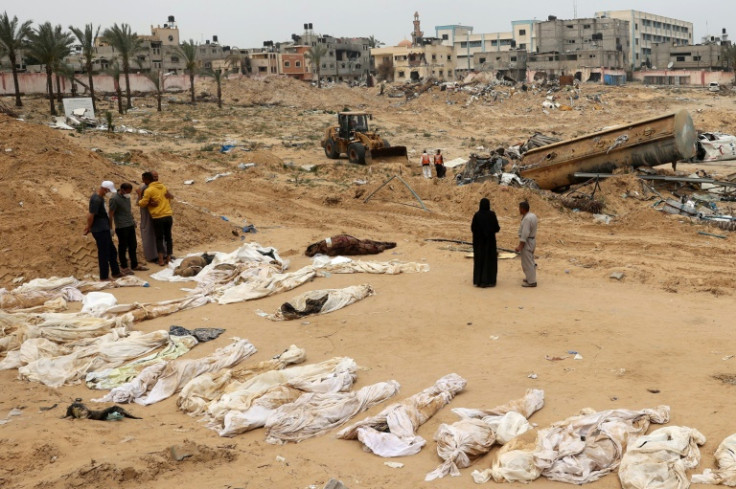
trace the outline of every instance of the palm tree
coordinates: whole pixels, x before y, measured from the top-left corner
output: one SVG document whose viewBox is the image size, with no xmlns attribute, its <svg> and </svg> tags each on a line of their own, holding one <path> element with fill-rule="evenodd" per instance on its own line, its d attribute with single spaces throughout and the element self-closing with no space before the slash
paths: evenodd
<svg viewBox="0 0 736 489">
<path fill-rule="evenodd" d="M 22 107 L 18 77 L 17 63 L 19 52 L 32 31 L 31 27 L 32 23 L 30 20 L 18 25 L 18 19 L 16 15 L 11 20 L 6 11 L 0 17 L 0 45 L 6 53 L 10 61 L 15 88 L 15 103 L 17 107 Z"/>
<path fill-rule="evenodd" d="M 191 103 L 195 105 L 195 99 L 194 78 L 198 67 L 197 54 L 198 45 L 191 39 L 182 43 L 179 48 L 185 60 L 185 68 L 189 75 L 191 91 Z"/>
<path fill-rule="evenodd" d="M 119 114 L 124 114 L 124 111 L 122 101 L 122 90 L 120 84 L 120 79 L 122 72 L 120 64 L 116 58 L 108 70 L 108 73 L 112 76 L 114 83 L 114 87 L 116 91 L 117 101 Z"/>
<path fill-rule="evenodd" d="M 50 105 L 50 111 L 52 115 L 58 115 L 54 103 L 53 83 L 52 80 L 53 71 L 70 52 L 70 47 L 73 41 L 72 36 L 68 33 L 63 31 L 60 25 L 53 27 L 49 21 L 40 25 L 29 34 L 28 54 L 34 58 L 41 64 L 45 65 Z"/>
<path fill-rule="evenodd" d="M 156 91 L 157 101 L 157 111 L 160 112 L 162 111 L 162 95 L 163 81 L 162 79 L 163 75 L 160 69 L 146 73 L 147 78 L 152 82 L 154 86 Z"/>
<path fill-rule="evenodd" d="M 122 62 L 122 70 L 124 74 L 126 83 L 127 109 L 132 108 L 131 99 L 131 95 L 129 78 L 130 60 L 142 47 L 142 41 L 136 34 L 131 31 L 130 25 L 124 23 L 119 26 L 116 22 L 112 28 L 108 28 L 103 32 L 102 39 L 107 43 L 117 50 Z"/>
<path fill-rule="evenodd" d="M 368 37 L 368 44 L 370 48 L 376 48 L 381 46 L 385 44 L 377 39 L 372 35 Z"/>
<path fill-rule="evenodd" d="M 216 69 L 213 73 L 217 86 L 217 92 L 218 108 L 222 108 L 222 69 Z"/>
<path fill-rule="evenodd" d="M 321 70 L 321 59 L 327 54 L 328 50 L 326 45 L 319 43 L 309 48 L 309 49 L 305 54 L 305 57 L 314 65 L 317 76 L 318 88 L 321 88 L 321 80 L 320 76 Z"/>
<path fill-rule="evenodd" d="M 95 30 L 92 23 L 85 25 L 84 30 L 71 26 L 69 28 L 77 38 L 82 46 L 82 53 L 85 60 L 85 69 L 88 75 L 88 80 L 90 93 L 92 100 L 93 110 L 96 111 L 96 107 L 94 87 L 93 76 L 93 59 L 95 52 L 95 47 L 96 41 L 99 35 L 100 27 L 99 25 Z"/>
<path fill-rule="evenodd" d="M 237 67 L 239 73 L 243 74 L 247 74 L 247 67 L 250 59 L 237 48 L 233 47 L 231 50 L 230 54 L 226 57 L 225 61 L 229 69 L 231 70 L 235 67 Z"/>
</svg>

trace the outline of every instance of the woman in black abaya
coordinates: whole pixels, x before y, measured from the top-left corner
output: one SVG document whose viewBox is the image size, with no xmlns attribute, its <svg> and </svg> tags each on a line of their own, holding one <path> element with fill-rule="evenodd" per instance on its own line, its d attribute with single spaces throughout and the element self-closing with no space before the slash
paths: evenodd
<svg viewBox="0 0 736 489">
<path fill-rule="evenodd" d="M 474 268 L 473 273 L 473 285 L 480 287 L 493 287 L 496 285 L 497 273 L 497 259 L 496 236 L 500 229 L 496 214 L 490 209 L 490 201 L 486 198 L 480 199 L 479 211 L 475 213 L 472 221 L 471 228 L 473 235 Z"/>
</svg>

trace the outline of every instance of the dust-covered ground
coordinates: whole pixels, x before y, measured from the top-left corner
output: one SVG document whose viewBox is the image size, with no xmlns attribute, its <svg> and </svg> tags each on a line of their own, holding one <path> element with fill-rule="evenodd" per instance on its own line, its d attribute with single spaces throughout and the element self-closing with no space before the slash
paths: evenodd
<svg viewBox="0 0 736 489">
<path fill-rule="evenodd" d="M 457 187 L 451 169 L 444 181 L 422 179 L 418 159 L 423 149 L 442 148 L 447 160 L 523 141 L 537 131 L 567 139 L 605 127 L 688 109 L 698 129 L 735 133 L 734 97 L 700 90 L 584 85 L 577 100 L 563 90 L 554 95 L 574 110 L 542 112 L 546 90 L 521 91 L 502 86 L 486 96 L 434 89 L 411 100 L 381 96 L 378 88 L 329 87 L 320 90 L 292 80 L 272 78 L 263 80 L 226 80 L 222 110 L 212 100 L 213 84 L 196 87 L 202 99 L 192 108 L 185 94 L 167 94 L 160 114 L 152 97 L 134 99 L 135 109 L 115 119 L 115 125 L 147 130 L 147 134 L 50 130 L 44 99 L 27 99 L 22 122 L 0 115 L 0 286 L 56 275 L 94 276 L 97 268 L 94 239 L 82 235 L 88 198 L 102 179 L 140 183 L 140 172 L 154 168 L 175 196 L 174 254 L 196 251 L 232 251 L 245 240 L 276 247 L 295 269 L 310 262 L 303 254 L 307 244 L 341 232 L 399 244 L 375 259 L 428 262 L 430 273 L 393 276 L 336 275 L 307 284 L 302 289 L 334 288 L 369 281 L 377 291 L 376 296 L 334 313 L 297 322 L 272 323 L 254 314 L 257 309 L 271 311 L 300 291 L 236 305 L 210 305 L 136 325 L 142 330 L 168 329 L 169 325 L 224 327 L 228 332 L 216 341 L 198 346 L 189 357 L 204 356 L 236 336 L 247 338 L 260 350 L 253 359 L 267 359 L 293 343 L 306 349 L 310 363 L 341 355 L 353 357 L 361 367 L 356 388 L 390 378 L 400 382 L 402 399 L 430 385 L 452 371 L 468 379 L 467 389 L 418 431 L 429 442 L 419 455 L 403 458 L 404 468 L 394 470 L 353 442 L 334 439 L 333 433 L 294 445 L 266 445 L 261 429 L 227 440 L 177 410 L 174 399 L 130 410 L 144 419 L 112 423 L 60 420 L 66 405 L 76 397 L 97 397 L 83 385 L 53 389 L 16 380 L 17 371 L 0 371 L 0 418 L 16 407 L 23 412 L 0 426 L 0 485 L 11 488 L 134 487 L 320 487 L 331 478 L 339 478 L 350 488 L 405 487 L 466 487 L 473 484 L 468 468 L 460 477 L 425 483 L 422 478 L 439 463 L 432 437 L 439 424 L 457 421 L 448 407 L 492 407 L 522 395 L 529 386 L 546 390 L 546 406 L 531 419 L 541 427 L 589 407 L 641 409 L 667 403 L 672 409 L 672 424 L 696 427 L 708 437 L 699 471 L 714 464 L 712 454 L 722 439 L 736 430 L 728 406 L 734 387 L 712 376 L 736 373 L 736 346 L 730 337 L 734 314 L 734 239 L 730 233 L 653 209 L 656 200 L 633 174 L 604 180 L 597 194 L 612 222 L 603 225 L 590 214 L 565 208 L 551 195 L 487 182 Z M 499 247 L 512 248 L 517 244 L 518 202 L 527 198 L 540 220 L 538 239 L 539 288 L 522 290 L 519 259 L 502 260 L 496 289 L 472 288 L 471 264 L 464 245 L 426 241 L 427 237 L 470 241 L 470 220 L 481 197 L 489 197 L 500 221 Z M 410 162 L 360 166 L 325 158 L 318 140 L 343 108 L 371 111 L 374 125 L 392 144 L 408 146 Z M 120 303 L 175 298 L 185 294 L 175 285 L 153 281 L 149 289 L 115 289 Z M 734 171 L 729 165 L 678 165 L 678 171 L 689 173 L 701 169 L 724 177 Z M 385 180 L 398 173 L 420 195 L 427 213 L 397 179 L 364 202 Z M 584 359 L 549 362 L 544 355 L 563 356 L 574 349 Z M 193 454 L 179 463 L 170 456 L 171 445 Z M 609 475 L 592 486 L 619 487 L 617 476 Z M 691 189 L 657 186 L 664 195 Z M 473 468 L 486 468 L 490 458 L 485 456 Z M 610 279 L 612 272 L 624 272 L 623 280 Z M 219 152 L 223 144 L 236 145 L 227 153 Z M 242 233 L 252 223 L 259 233 Z M 100 113 L 114 105 L 102 100 Z M 204 179 L 230 172 L 207 184 Z"/>
</svg>

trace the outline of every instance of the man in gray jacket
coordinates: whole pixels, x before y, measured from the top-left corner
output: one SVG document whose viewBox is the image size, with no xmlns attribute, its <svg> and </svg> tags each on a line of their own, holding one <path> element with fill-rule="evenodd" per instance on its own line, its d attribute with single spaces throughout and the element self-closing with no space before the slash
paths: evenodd
<svg viewBox="0 0 736 489">
<path fill-rule="evenodd" d="M 536 215 L 530 212 L 530 207 L 528 202 L 524 201 L 519 204 L 519 210 L 522 218 L 518 234 L 519 238 L 519 244 L 516 248 L 516 252 L 520 253 L 523 271 L 526 276 L 522 283 L 522 287 L 537 287 L 536 268 L 536 264 L 534 258 L 534 253 L 536 246 L 536 237 L 537 233 L 538 219 Z"/>
</svg>

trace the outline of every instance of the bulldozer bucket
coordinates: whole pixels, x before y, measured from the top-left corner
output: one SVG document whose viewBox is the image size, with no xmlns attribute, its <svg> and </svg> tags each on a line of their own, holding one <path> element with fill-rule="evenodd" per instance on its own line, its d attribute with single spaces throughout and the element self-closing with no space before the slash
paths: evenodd
<svg viewBox="0 0 736 489">
<path fill-rule="evenodd" d="M 374 149 L 370 151 L 370 157 L 373 162 L 399 162 L 404 163 L 408 162 L 407 149 L 405 146 L 390 146 L 392 147 Z"/>
</svg>

